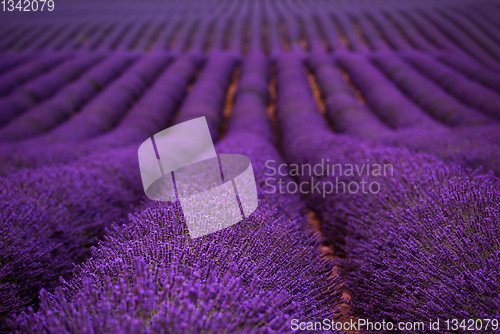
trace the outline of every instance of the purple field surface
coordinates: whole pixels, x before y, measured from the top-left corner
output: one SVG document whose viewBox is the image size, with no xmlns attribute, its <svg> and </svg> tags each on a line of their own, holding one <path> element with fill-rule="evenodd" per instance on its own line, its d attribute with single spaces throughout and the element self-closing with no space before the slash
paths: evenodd
<svg viewBox="0 0 500 334">
<path fill-rule="evenodd" d="M 56 1 L 53 11 L 0 11 L 0 333 L 394 333 L 399 331 L 363 327 L 351 332 L 317 325 L 325 319 L 342 325 L 360 319 L 397 324 L 441 320 L 440 329 L 398 330 L 403 333 L 500 333 L 500 49 L 500 2 L 495 0 L 354 0 L 196 0 Z M 145 197 L 137 153 L 142 142 L 164 129 L 200 117 L 205 117 L 217 154 L 243 154 L 251 160 L 258 196 L 258 209 L 237 224 L 199 238 L 191 238 L 180 202 L 155 202 Z M 465 320 L 467 325 L 452 329 L 444 325 L 447 319 Z"/>
</svg>

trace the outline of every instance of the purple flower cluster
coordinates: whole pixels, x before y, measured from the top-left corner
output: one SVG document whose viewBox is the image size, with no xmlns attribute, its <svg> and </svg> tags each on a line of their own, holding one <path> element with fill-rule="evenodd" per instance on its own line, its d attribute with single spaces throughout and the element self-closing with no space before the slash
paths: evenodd
<svg viewBox="0 0 500 334">
<path fill-rule="evenodd" d="M 287 304 L 286 294 L 272 291 L 263 291 L 255 288 L 259 283 L 255 277 L 246 282 L 233 273 L 233 268 L 224 273 L 220 273 L 215 269 L 207 274 L 199 266 L 187 267 L 182 264 L 182 259 L 177 258 L 167 265 L 157 266 L 153 264 L 147 265 L 139 259 L 133 269 L 120 278 L 105 276 L 99 284 L 89 280 L 84 281 L 81 291 L 70 300 L 58 289 L 53 297 L 44 291 L 41 295 L 41 307 L 45 312 L 41 315 L 20 317 L 20 328 L 25 332 L 118 333 L 196 333 L 212 331 L 219 333 L 294 333 L 290 330 L 289 321 L 301 312 L 297 304 Z"/>
<path fill-rule="evenodd" d="M 76 278 L 66 284 L 64 290 L 58 290 L 54 296 L 42 292 L 41 311 L 35 314 L 30 312 L 19 319 L 21 331 L 34 332 L 40 330 L 80 332 L 91 331 L 97 332 L 135 328 L 140 331 L 159 332 L 173 330 L 184 333 L 207 331 L 223 332 L 228 327 L 229 332 L 289 332 L 291 317 L 314 317 L 319 311 L 310 308 L 321 294 L 315 286 L 322 287 L 317 279 L 323 276 L 327 269 L 317 262 L 314 245 L 305 247 L 303 243 L 308 241 L 297 232 L 287 231 L 288 222 L 271 213 L 254 215 L 234 228 L 227 229 L 207 238 L 192 241 L 182 229 L 180 212 L 174 208 L 156 207 L 147 211 L 124 228 L 110 231 L 107 242 L 94 251 L 93 258 L 80 267 Z M 324 298 L 328 296 L 327 282 L 323 282 Z"/>
<path fill-rule="evenodd" d="M 392 203 L 392 208 L 375 217 L 360 219 L 348 228 L 350 233 L 346 243 L 346 250 L 351 255 L 346 264 L 348 268 L 347 284 L 353 296 L 352 304 L 357 315 L 374 319 L 391 319 L 395 321 L 410 321 L 432 319 L 498 319 L 500 306 L 500 282 L 497 274 L 500 268 L 500 249 L 498 245 L 498 237 L 500 230 L 500 186 L 498 179 L 476 173 L 469 173 L 457 168 L 441 167 L 439 173 L 435 169 L 439 164 L 428 165 L 420 180 L 412 180 L 414 187 L 429 188 L 416 196 L 410 205 Z M 442 328 L 440 332 L 448 332 Z"/>
<path fill-rule="evenodd" d="M 2 265 L 0 269 L 0 287 L 13 287 L 16 295 L 25 305 L 31 303 L 41 287 L 53 288 L 57 283 L 57 277 L 61 275 L 66 276 L 70 273 L 73 262 L 81 261 L 88 255 L 90 246 L 104 233 L 104 228 L 114 221 L 118 222 L 125 221 L 132 208 L 143 196 L 139 173 L 133 163 L 136 154 L 134 150 L 123 149 L 81 160 L 76 164 L 51 168 L 29 169 L 11 174 L 1 180 L 0 201 L 2 208 L 0 257 Z M 5 305 L 2 316 L 17 311 Z"/>
</svg>

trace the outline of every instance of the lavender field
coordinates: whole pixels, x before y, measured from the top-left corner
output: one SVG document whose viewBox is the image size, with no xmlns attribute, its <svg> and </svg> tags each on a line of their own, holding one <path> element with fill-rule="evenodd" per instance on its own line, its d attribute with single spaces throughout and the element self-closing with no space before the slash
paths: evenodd
<svg viewBox="0 0 500 334">
<path fill-rule="evenodd" d="M 0 16 L 0 333 L 500 333 L 500 2 L 495 0 L 143 0 L 54 0 L 53 11 L 1 11 Z M 139 145 L 159 131 L 204 115 L 218 154 L 243 154 L 251 160 L 257 188 L 258 208 L 241 222 L 203 237 L 191 238 L 180 202 L 153 201 L 145 197 L 138 160 Z"/>
</svg>

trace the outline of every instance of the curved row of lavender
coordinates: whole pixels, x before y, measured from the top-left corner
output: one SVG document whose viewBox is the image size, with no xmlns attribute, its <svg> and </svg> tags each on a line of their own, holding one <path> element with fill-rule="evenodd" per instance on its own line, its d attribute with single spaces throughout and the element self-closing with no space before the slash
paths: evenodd
<svg viewBox="0 0 500 334">
<path fill-rule="evenodd" d="M 378 141 L 386 145 L 406 147 L 414 151 L 429 153 L 443 160 L 474 169 L 482 167 L 486 173 L 491 170 L 498 176 L 500 172 L 498 117 L 474 103 L 473 96 L 484 96 L 481 103 L 490 105 L 493 110 L 500 101 L 500 97 L 493 87 L 495 80 L 500 80 L 500 75 L 491 72 L 486 76 L 487 70 L 469 59 L 458 56 L 454 58 L 460 61 L 460 68 L 469 68 L 468 76 L 422 54 L 410 54 L 421 59 L 427 59 L 428 63 L 433 64 L 435 74 L 440 69 L 447 75 L 441 77 L 448 82 L 459 82 L 472 93 L 469 101 L 459 102 L 459 97 L 446 90 L 444 83 L 436 82 L 421 73 L 403 58 L 388 54 L 379 54 L 369 58 L 343 53 L 334 58 L 324 56 L 308 57 L 308 65 L 316 76 L 326 108 L 326 114 L 338 132 Z M 343 77 L 342 70 L 349 78 L 350 86 Z"/>
<path fill-rule="evenodd" d="M 331 276 L 333 261 L 319 259 L 317 237 L 306 231 L 305 209 L 298 195 L 269 194 L 265 181 L 265 160 L 282 161 L 273 144 L 271 127 L 267 115 L 267 59 L 260 57 L 251 57 L 244 62 L 228 129 L 223 140 L 216 145 L 217 152 L 246 154 L 252 160 L 259 194 L 259 206 L 256 212 L 238 224 L 202 238 L 190 239 L 185 228 L 182 212 L 177 203 L 159 203 L 132 217 L 128 224 L 111 228 L 102 242 L 92 250 L 92 258 L 77 267 L 74 279 L 67 282 L 52 295 L 43 290 L 39 312 L 30 311 L 18 319 L 21 332 L 49 331 L 54 332 L 163 332 L 190 333 L 204 331 L 223 333 L 291 333 L 290 319 L 333 319 L 333 308 L 339 300 L 338 279 Z M 181 110 L 178 119 L 192 116 L 194 106 L 202 95 L 197 94 Z M 212 72 L 206 76 L 212 78 L 232 64 L 227 61 L 206 69 Z M 208 115 L 221 116 L 222 107 L 214 105 L 204 112 Z M 192 92 L 205 85 L 194 85 Z M 284 183 L 292 180 L 288 177 L 282 177 Z"/>
<path fill-rule="evenodd" d="M 339 63 L 351 76 L 372 110 L 391 127 L 397 126 L 409 128 L 398 137 L 389 136 L 386 142 L 397 145 L 402 142 L 415 149 L 422 150 L 467 166 L 476 167 L 483 165 L 488 169 L 497 170 L 496 137 L 489 126 L 472 129 L 471 125 L 495 124 L 500 101 L 494 85 L 498 82 L 499 75 L 492 72 L 486 76 L 466 78 L 465 73 L 418 53 L 404 54 L 404 60 L 391 54 L 372 56 L 372 63 L 363 57 L 341 53 L 336 57 Z M 128 56 L 114 56 L 92 68 L 75 82 L 58 91 L 50 98 L 24 113 L 18 112 L 18 116 L 0 130 L 0 138 L 5 141 L 17 141 L 37 137 L 15 145 L 0 145 L 0 150 L 4 158 L 0 166 L 1 174 L 24 167 L 35 167 L 70 160 L 72 155 L 80 156 L 82 151 L 92 152 L 102 150 L 107 145 L 89 145 L 77 150 L 67 144 L 73 140 L 91 138 L 120 125 L 132 102 L 144 93 L 144 86 L 136 91 L 126 88 L 141 75 L 141 65 L 150 64 L 149 72 L 156 69 L 151 65 L 153 59 L 169 61 L 169 54 L 152 54 L 130 68 L 113 81 L 117 71 L 127 65 Z M 323 94 L 330 94 L 333 81 L 337 80 L 342 87 L 344 79 L 332 79 L 339 74 L 328 77 L 323 72 L 328 61 L 326 54 L 310 57 L 316 75 L 322 82 Z M 473 61 L 461 58 L 461 66 L 471 76 L 475 73 L 485 73 L 485 69 Z M 331 110 L 342 108 L 344 114 L 352 110 L 344 105 L 350 98 L 328 97 Z M 33 89 L 27 90 L 21 85 L 15 89 L 14 96 L 33 95 Z M 92 86 L 98 79 L 101 85 L 110 84 L 101 92 Z M 57 69 L 39 78 L 35 78 L 33 82 L 43 82 L 42 78 L 58 74 Z M 49 143 L 54 143 L 54 149 L 41 153 L 40 148 Z M 420 72 L 418 65 L 424 62 L 430 66 L 428 72 Z M 117 104 L 113 100 L 118 93 L 127 103 Z M 461 125 L 450 132 L 438 122 L 447 125 Z M 363 125 L 358 122 L 356 126 L 366 135 Z M 392 109 L 399 109 L 399 114 L 387 113 Z M 373 116 L 366 121 L 373 124 L 377 122 Z M 97 124 L 100 117 L 107 119 L 101 125 Z M 466 157 L 472 152 L 478 152 L 478 156 Z M 148 84 L 145 78 L 140 80 L 143 86 Z M 371 85 L 374 80 L 385 85 Z M 419 62 L 414 68 L 411 59 Z M 338 70 L 325 69 L 329 73 Z M 421 131 L 421 127 L 426 127 L 428 131 Z M 70 117 L 77 112 L 79 117 Z M 481 145 L 486 152 L 480 152 Z M 89 125 L 80 127 L 84 123 Z M 10 96 L 6 100 L 12 100 Z"/>
<path fill-rule="evenodd" d="M 389 148 L 350 136 L 331 133 L 325 120 L 321 116 L 314 101 L 300 59 L 289 56 L 277 60 L 278 113 L 283 137 L 283 152 L 290 163 L 315 165 L 323 161 L 342 166 L 356 166 L 353 173 L 336 171 L 336 175 L 319 175 L 307 170 L 297 178 L 297 182 L 310 184 L 313 176 L 319 183 L 319 189 L 326 189 L 327 193 L 309 191 L 304 197 L 308 205 L 319 214 L 322 222 L 321 229 L 324 237 L 342 258 L 341 271 L 351 297 L 352 315 L 374 321 L 426 321 L 436 319 L 498 318 L 500 301 L 498 294 L 500 284 L 495 273 L 499 271 L 500 251 L 497 240 L 500 229 L 500 182 L 490 174 L 483 174 L 464 169 L 453 164 L 446 164 L 429 155 L 413 153 L 405 149 Z M 366 173 L 367 165 L 385 166 L 378 172 Z M 370 186 L 374 181 L 379 185 L 375 193 Z M 358 117 L 363 117 L 363 108 L 358 106 Z M 363 165 L 365 173 L 356 172 Z M 391 166 L 386 174 L 385 165 Z"/>
</svg>

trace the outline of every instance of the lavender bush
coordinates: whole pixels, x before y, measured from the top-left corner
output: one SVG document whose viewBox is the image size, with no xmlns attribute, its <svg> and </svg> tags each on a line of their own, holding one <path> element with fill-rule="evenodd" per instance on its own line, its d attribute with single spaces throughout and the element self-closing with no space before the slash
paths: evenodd
<svg viewBox="0 0 500 334">
<path fill-rule="evenodd" d="M 183 268 L 177 259 L 174 264 L 159 267 L 152 265 L 147 266 L 139 260 L 135 270 L 117 281 L 115 277 L 105 276 L 102 285 L 93 285 L 91 281 L 85 281 L 81 292 L 76 295 L 71 303 L 59 290 L 53 297 L 44 292 L 41 297 L 41 306 L 46 313 L 20 319 L 22 332 L 53 332 L 68 331 L 74 333 L 92 332 L 143 333 L 191 333 L 207 331 L 222 333 L 291 333 L 289 320 L 299 314 L 298 305 L 282 305 L 288 300 L 284 294 L 253 289 L 249 291 L 244 287 L 239 277 L 233 276 L 230 270 L 219 279 L 216 270 L 204 277 L 201 268 Z M 249 282 L 252 287 L 259 285 L 255 279 Z"/>
<path fill-rule="evenodd" d="M 417 187 L 422 187 L 426 183 L 433 185 L 409 206 L 403 205 L 387 211 L 377 218 L 366 221 L 360 219 L 349 227 L 350 236 L 347 240 L 346 248 L 351 256 L 347 264 L 351 271 L 347 279 L 348 287 L 352 292 L 352 305 L 356 314 L 373 319 L 390 319 L 394 321 L 409 321 L 433 319 L 498 319 L 500 302 L 498 276 L 500 253 L 497 240 L 500 227 L 499 203 L 500 185 L 497 178 L 468 172 L 456 167 L 449 168 L 433 163 L 424 170 L 425 176 L 412 182 Z M 449 332 L 441 327 L 440 333 Z"/>
</svg>

